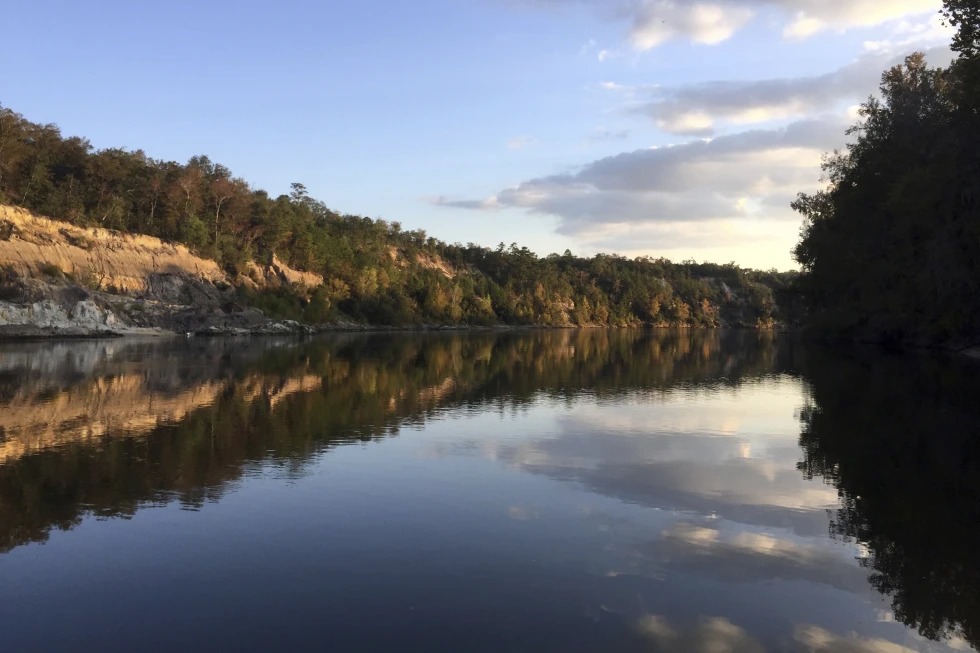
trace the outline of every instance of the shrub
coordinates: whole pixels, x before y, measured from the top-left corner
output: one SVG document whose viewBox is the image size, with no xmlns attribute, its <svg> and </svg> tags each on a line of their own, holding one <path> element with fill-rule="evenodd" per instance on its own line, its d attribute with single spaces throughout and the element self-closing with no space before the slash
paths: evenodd
<svg viewBox="0 0 980 653">
<path fill-rule="evenodd" d="M 43 275 L 54 279 L 63 280 L 65 277 L 65 273 L 57 264 L 51 263 L 43 263 L 39 265 L 39 272 Z"/>
</svg>

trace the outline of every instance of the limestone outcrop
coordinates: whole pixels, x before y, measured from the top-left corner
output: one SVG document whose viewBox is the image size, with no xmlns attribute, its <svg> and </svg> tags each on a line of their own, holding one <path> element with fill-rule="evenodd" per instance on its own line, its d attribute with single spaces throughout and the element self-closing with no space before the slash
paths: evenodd
<svg viewBox="0 0 980 653">
<path fill-rule="evenodd" d="M 237 301 L 237 288 L 245 287 L 254 290 L 289 288 L 308 293 L 323 283 L 321 276 L 292 269 L 275 256 L 268 267 L 250 263 L 244 274 L 231 276 L 215 262 L 196 255 L 184 245 L 168 243 L 152 236 L 125 234 L 105 229 L 82 227 L 34 215 L 20 208 L 0 205 L 0 337 L 74 336 L 158 332 L 224 334 L 305 332 L 306 328 L 292 322 L 276 322 Z"/>
</svg>

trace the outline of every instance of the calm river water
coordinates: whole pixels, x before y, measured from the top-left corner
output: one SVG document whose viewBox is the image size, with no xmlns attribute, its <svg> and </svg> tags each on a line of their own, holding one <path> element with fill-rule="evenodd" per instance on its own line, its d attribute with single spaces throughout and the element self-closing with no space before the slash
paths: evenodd
<svg viewBox="0 0 980 653">
<path fill-rule="evenodd" d="M 411 335 L 341 335 L 309 340 L 123 340 L 0 345 L 0 651 L 703 651 L 818 651 L 877 652 L 971 650 L 980 643 L 980 365 L 948 358 L 812 349 L 766 333 L 595 330 Z"/>
</svg>

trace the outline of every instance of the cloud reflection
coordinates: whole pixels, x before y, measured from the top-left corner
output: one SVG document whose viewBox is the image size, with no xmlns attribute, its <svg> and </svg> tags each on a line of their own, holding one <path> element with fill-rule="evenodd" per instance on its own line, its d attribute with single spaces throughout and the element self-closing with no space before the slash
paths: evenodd
<svg viewBox="0 0 980 653">
<path fill-rule="evenodd" d="M 674 628 L 665 617 L 658 615 L 646 615 L 637 620 L 637 630 L 654 644 L 656 651 L 667 653 L 764 653 L 765 649 L 761 643 L 751 636 L 742 628 L 723 617 L 702 618 L 695 626 L 686 628 Z"/>
<path fill-rule="evenodd" d="M 661 539 L 650 544 L 645 554 L 681 569 L 718 579 L 745 581 L 764 579 L 804 580 L 857 594 L 866 591 L 866 573 L 854 561 L 861 554 L 857 545 L 839 545 L 825 539 L 799 539 L 784 535 L 747 530 L 738 530 L 741 526 L 727 525 L 725 529 L 685 522 L 676 522 L 664 530 Z"/>
<path fill-rule="evenodd" d="M 528 472 L 578 484 L 594 493 L 645 506 L 713 515 L 748 524 L 791 529 L 803 535 L 826 535 L 828 523 L 827 510 L 837 507 L 837 492 L 832 486 L 803 478 L 795 468 L 799 458 L 796 412 L 803 401 L 803 385 L 792 379 L 772 379 L 743 386 L 736 391 L 710 394 L 698 393 L 692 400 L 682 388 L 665 398 L 629 398 L 614 402 L 581 402 L 571 411 L 555 404 L 535 407 L 534 421 L 549 425 L 541 433 L 515 442 L 498 439 L 483 440 L 478 448 L 492 458 Z M 737 407 L 744 402 L 753 416 L 741 418 Z M 766 410 L 759 411 L 760 397 L 770 400 Z"/>
<path fill-rule="evenodd" d="M 853 632 L 846 635 L 837 635 L 823 628 L 813 625 L 798 625 L 794 630 L 794 640 L 803 646 L 804 650 L 813 653 L 916 653 L 916 650 L 884 639 L 862 637 Z"/>
</svg>

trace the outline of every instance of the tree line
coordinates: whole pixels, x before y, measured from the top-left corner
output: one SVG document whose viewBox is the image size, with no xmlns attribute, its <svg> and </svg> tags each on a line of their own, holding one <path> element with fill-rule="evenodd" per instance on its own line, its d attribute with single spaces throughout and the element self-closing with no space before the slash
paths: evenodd
<svg viewBox="0 0 980 653">
<path fill-rule="evenodd" d="M 308 194 L 304 184 L 293 183 L 290 193 L 274 197 L 233 174 L 230 169 L 202 155 L 181 163 L 153 159 L 141 150 L 96 149 L 84 137 L 64 137 L 56 125 L 35 123 L 0 105 L 0 203 L 15 204 L 36 213 L 79 225 L 150 235 L 186 245 L 200 255 L 217 260 L 231 275 L 243 274 L 249 261 L 267 265 L 274 255 L 292 267 L 322 274 L 326 283 L 312 294 L 285 291 L 251 294 L 243 299 L 278 316 L 320 323 L 343 317 L 376 324 L 569 325 L 631 326 L 648 325 L 718 326 L 724 324 L 770 327 L 776 318 L 776 294 L 786 288 L 794 274 L 744 269 L 734 264 L 677 263 L 661 258 L 634 258 L 604 254 L 585 259 L 568 252 L 541 257 L 516 243 L 489 248 L 473 244 L 447 244 L 420 230 L 404 230 L 398 222 L 339 214 Z"/>
<path fill-rule="evenodd" d="M 801 194 L 793 205 L 804 217 L 802 236 L 793 253 L 803 270 L 794 287 L 807 312 L 805 320 L 817 334 L 900 343 L 966 345 L 976 337 L 980 323 L 980 219 L 980 3 L 975 0 L 945 0 L 941 14 L 957 31 L 951 47 L 959 56 L 948 68 L 930 67 L 919 52 L 882 74 L 881 98 L 871 97 L 861 108 L 860 121 L 848 131 L 855 141 L 825 159 L 826 190 L 812 194 Z"/>
</svg>

